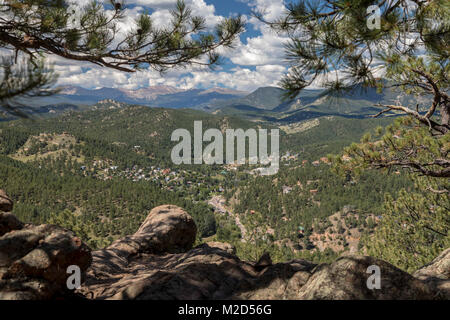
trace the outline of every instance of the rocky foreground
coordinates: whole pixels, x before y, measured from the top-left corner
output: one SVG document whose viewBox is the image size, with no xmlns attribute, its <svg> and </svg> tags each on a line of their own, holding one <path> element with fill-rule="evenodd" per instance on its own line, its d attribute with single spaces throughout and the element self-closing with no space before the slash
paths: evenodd
<svg viewBox="0 0 450 320">
<path fill-rule="evenodd" d="M 295 260 L 285 263 L 273 264 L 269 256 L 265 255 L 256 263 L 241 261 L 234 253 L 232 245 L 221 243 L 209 243 L 193 248 L 197 228 L 191 216 L 178 207 L 168 205 L 153 209 L 138 231 L 133 235 L 117 241 L 104 250 L 92 251 L 73 233 L 57 226 L 43 225 L 38 226 L 24 224 L 11 214 L 13 203 L 4 192 L 0 191 L 0 299 L 114 299 L 118 300 L 133 299 L 287 299 L 450 299 L 450 248 L 445 251 L 431 263 L 411 275 L 384 261 L 357 255 L 341 257 L 333 263 L 317 265 L 304 260 Z M 82 272 L 83 284 L 79 290 L 72 292 L 67 289 L 67 267 L 77 265 Z M 377 265 L 381 270 L 381 289 L 372 290 L 367 288 L 368 266 Z"/>
</svg>

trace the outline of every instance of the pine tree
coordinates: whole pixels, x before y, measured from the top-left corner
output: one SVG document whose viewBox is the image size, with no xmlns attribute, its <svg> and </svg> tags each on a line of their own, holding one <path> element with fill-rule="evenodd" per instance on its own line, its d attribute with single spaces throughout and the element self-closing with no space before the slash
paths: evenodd
<svg viewBox="0 0 450 320">
<path fill-rule="evenodd" d="M 24 99 L 54 93 L 53 87 L 55 76 L 51 69 L 45 66 L 45 56 L 50 55 L 58 56 L 69 60 L 89 62 L 101 66 L 125 72 L 133 72 L 148 67 L 161 72 L 173 67 L 183 67 L 194 64 L 212 66 L 218 62 L 219 56 L 216 49 L 223 46 L 231 47 L 238 34 L 243 31 L 243 21 L 241 17 L 225 19 L 217 25 L 214 32 L 205 32 L 205 18 L 193 15 L 191 10 L 182 0 L 178 0 L 173 12 L 169 27 L 156 26 L 147 13 L 141 14 L 124 37 L 119 36 L 118 23 L 125 15 L 122 1 L 110 0 L 109 4 L 103 5 L 94 0 L 84 7 L 74 6 L 63 0 L 3 0 L 0 5 L 0 48 L 10 54 L 0 61 L 1 74 L 0 95 L 0 106 L 5 112 L 24 116 L 19 107 L 24 104 Z"/>
<path fill-rule="evenodd" d="M 444 180 L 438 181 L 428 177 L 415 177 L 416 187 L 413 192 L 409 192 L 404 189 L 399 192 L 394 199 L 391 195 L 387 195 L 384 208 L 384 213 L 381 221 L 373 236 L 367 236 L 362 240 L 369 254 L 391 262 L 399 268 L 412 272 L 434 259 L 439 253 L 450 246 L 450 204 L 449 192 L 430 192 L 429 186 L 433 185 L 433 190 L 450 188 L 449 182 Z"/>
<path fill-rule="evenodd" d="M 288 4 L 286 13 L 276 21 L 265 21 L 262 13 L 255 12 L 255 16 L 280 33 L 289 36 L 290 40 L 286 45 L 286 58 L 291 64 L 290 72 L 282 81 L 282 85 L 288 92 L 289 98 L 294 98 L 306 87 L 314 83 L 318 83 L 330 91 L 347 91 L 361 87 L 378 87 L 381 91 L 387 87 L 398 88 L 407 94 L 428 95 L 433 96 L 433 102 L 423 110 L 416 110 L 414 106 L 380 105 L 383 109 L 378 116 L 393 111 L 410 115 L 434 131 L 444 134 L 450 130 L 450 103 L 449 88 L 450 66 L 449 61 L 450 49 L 450 3 L 445 0 L 424 0 L 412 1 L 402 0 L 380 1 L 378 6 L 373 6 L 373 0 L 329 0 L 321 1 L 302 0 Z M 438 109 L 441 115 L 440 124 L 432 118 Z"/>
<path fill-rule="evenodd" d="M 416 183 L 414 191 L 403 190 L 386 196 L 383 218 L 373 237 L 368 237 L 365 242 L 370 254 L 387 260 L 410 271 L 431 260 L 440 251 L 449 246 L 450 220 L 449 196 L 450 160 L 450 97 L 448 93 L 450 88 L 450 2 L 443 0 L 429 0 L 409 1 L 403 0 L 379 1 L 378 6 L 373 6 L 373 0 L 334 0 L 316 1 L 302 0 L 288 5 L 286 13 L 276 21 L 264 21 L 262 13 L 255 13 L 256 17 L 268 24 L 279 33 L 289 36 L 290 40 L 286 45 L 286 57 L 291 65 L 290 72 L 281 82 L 288 93 L 287 98 L 295 98 L 303 89 L 312 84 L 320 84 L 326 89 L 325 93 L 354 91 L 358 88 L 377 87 L 380 92 L 390 87 L 407 95 L 432 97 L 429 105 L 377 105 L 382 109 L 374 118 L 390 113 L 407 115 L 386 128 L 378 128 L 375 133 L 365 135 L 361 141 L 345 149 L 344 154 L 334 157 L 337 169 L 349 178 L 354 173 L 358 174 L 368 169 L 397 170 L 407 169 Z"/>
</svg>

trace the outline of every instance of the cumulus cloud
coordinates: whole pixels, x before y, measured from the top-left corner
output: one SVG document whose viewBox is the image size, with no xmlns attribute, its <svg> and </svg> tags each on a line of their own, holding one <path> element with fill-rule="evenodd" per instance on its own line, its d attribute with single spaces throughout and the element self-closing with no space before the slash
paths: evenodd
<svg viewBox="0 0 450 320">
<path fill-rule="evenodd" d="M 229 54 L 229 57 L 232 62 L 239 65 L 252 65 L 254 66 L 270 64 L 283 64 L 284 51 L 283 46 L 285 40 L 274 34 L 270 31 L 264 31 L 262 35 L 255 37 L 246 39 L 246 44 L 241 43 L 237 46 L 236 50 Z"/>
<path fill-rule="evenodd" d="M 276 86 L 282 76 L 287 70 L 287 68 L 279 65 L 270 65 L 258 66 L 255 68 L 249 68 L 237 66 L 229 70 L 218 70 L 213 72 L 208 70 L 198 68 L 180 69 L 173 69 L 162 75 L 154 70 L 143 70 L 135 73 L 129 74 L 109 69 L 97 67 L 87 69 L 86 66 L 75 66 L 65 67 L 56 63 L 55 70 L 60 73 L 59 85 L 75 85 L 90 88 L 110 87 L 124 89 L 133 90 L 145 87 L 160 85 L 172 86 L 183 89 L 223 87 L 246 91 L 251 91 L 263 86 Z"/>
<path fill-rule="evenodd" d="M 184 69 L 173 69 L 162 75 L 150 69 L 129 74 L 92 65 L 88 63 L 72 62 L 52 56 L 51 60 L 60 76 L 59 85 L 77 85 L 88 88 L 110 87 L 128 89 L 135 89 L 157 85 L 167 85 L 185 89 L 198 88 L 224 87 L 242 90 L 251 91 L 263 86 L 276 86 L 288 69 L 283 62 L 283 44 L 286 39 L 281 38 L 268 28 L 253 17 L 247 17 L 248 27 L 258 31 L 256 36 L 248 36 L 243 42 L 239 40 L 233 50 L 220 50 L 221 54 L 232 62 L 233 66 L 225 70 L 220 67 L 213 71 L 207 68 L 191 67 Z M 170 12 L 176 4 L 177 0 L 127 0 L 126 5 L 134 5 L 126 8 L 125 17 L 119 24 L 120 35 L 126 34 L 131 28 L 136 17 L 145 10 L 150 10 L 151 17 L 155 25 L 163 26 L 170 21 Z M 194 15 L 205 17 L 207 28 L 211 29 L 224 18 L 217 14 L 213 4 L 209 4 L 204 0 L 186 0 Z M 284 10 L 283 0 L 238 0 L 248 4 L 250 8 L 263 11 L 265 19 L 272 20 L 279 16 Z M 91 0 L 69 0 L 78 5 L 86 4 Z"/>
<path fill-rule="evenodd" d="M 249 68 L 236 67 L 229 71 L 222 71 L 213 73 L 201 71 L 195 71 L 180 78 L 183 88 L 191 88 L 200 87 L 204 88 L 222 86 L 238 90 L 251 91 L 263 86 L 277 86 L 278 83 L 281 77 L 286 71 L 285 67 L 273 65 L 268 65 L 264 66 L 257 66 L 254 71 Z"/>
<path fill-rule="evenodd" d="M 155 24 L 161 26 L 167 24 L 170 20 L 170 12 L 175 6 L 178 0 L 127 0 L 127 4 L 134 4 L 154 10 L 151 16 Z M 215 14 L 215 9 L 214 5 L 209 5 L 203 0 L 184 0 L 191 10 L 193 15 L 200 16 L 204 17 L 206 21 L 206 27 L 211 29 L 218 23 L 219 23 L 222 17 Z"/>
<path fill-rule="evenodd" d="M 270 64 L 283 64 L 284 50 L 284 44 L 288 39 L 278 35 L 266 25 L 262 23 L 254 17 L 250 17 L 248 20 L 251 27 L 258 31 L 261 35 L 254 37 L 250 37 L 246 38 L 246 43 L 239 42 L 236 51 L 232 53 L 229 57 L 232 62 L 239 65 L 254 65 L 254 66 Z M 284 12 L 285 8 L 283 0 L 240 0 L 245 3 L 246 3 L 255 11 L 262 12 L 264 20 L 272 21 L 278 18 Z"/>
<path fill-rule="evenodd" d="M 286 10 L 285 3 L 284 5 L 284 0 L 242 0 L 240 1 L 246 3 L 255 11 L 261 13 L 264 20 L 269 21 L 273 21 L 280 17 Z M 255 17 L 251 17 L 250 21 L 256 29 L 262 29 L 267 27 L 262 23 Z"/>
</svg>

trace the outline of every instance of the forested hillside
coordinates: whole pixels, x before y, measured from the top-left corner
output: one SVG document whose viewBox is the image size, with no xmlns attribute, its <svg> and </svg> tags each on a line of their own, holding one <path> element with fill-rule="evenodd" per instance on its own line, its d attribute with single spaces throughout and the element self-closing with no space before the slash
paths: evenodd
<svg viewBox="0 0 450 320">
<path fill-rule="evenodd" d="M 6 189 L 16 202 L 15 214 L 25 221 L 40 223 L 47 222 L 59 224 L 74 230 L 93 247 L 98 248 L 136 230 L 151 208 L 161 204 L 177 204 L 193 215 L 199 228 L 198 241 L 216 240 L 230 242 L 238 248 L 238 255 L 247 259 L 256 259 L 264 251 L 269 251 L 277 262 L 296 257 L 303 257 L 316 261 L 328 261 L 344 251 L 360 249 L 359 240 L 365 235 L 370 236 L 380 219 L 385 194 L 412 187 L 410 180 L 402 172 L 390 176 L 370 171 L 357 179 L 335 174 L 326 155 L 340 153 L 342 148 L 360 139 L 366 131 L 391 123 L 391 118 L 376 120 L 327 117 L 280 126 L 282 159 L 280 171 L 276 176 L 262 177 L 253 174 L 253 166 L 176 166 L 171 163 L 170 152 L 175 143 L 170 140 L 172 130 L 185 128 L 192 132 L 194 121 L 203 121 L 203 130 L 210 128 L 228 129 L 276 128 L 277 122 L 251 122 L 233 117 L 205 113 L 201 111 L 158 109 L 104 102 L 82 112 L 71 111 L 53 118 L 5 122 L 1 124 L 0 149 L 3 155 L 0 159 L 2 188 Z M 229 215 L 209 205 L 209 201 L 214 197 L 224 199 Z"/>
<path fill-rule="evenodd" d="M 253 123 L 233 117 L 221 117 L 208 114 L 200 111 L 188 110 L 176 110 L 123 105 L 118 107 L 114 104 L 107 103 L 99 110 L 80 112 L 69 112 L 59 117 L 32 121 L 21 120 L 0 124 L 1 133 L 0 140 L 0 149 L 3 154 L 9 154 L 14 152 L 22 146 L 30 136 L 34 136 L 43 133 L 54 133 L 58 134 L 67 133 L 75 136 L 78 142 L 83 142 L 83 144 L 75 148 L 85 156 L 91 158 L 98 157 L 110 159 L 122 166 L 145 165 L 152 163 L 151 159 L 157 159 L 158 164 L 164 163 L 171 164 L 170 153 L 174 145 L 171 141 L 171 134 L 175 129 L 183 128 L 193 132 L 194 121 L 203 121 L 203 129 L 212 128 L 243 128 L 256 127 Z"/>
<path fill-rule="evenodd" d="M 176 193 L 163 190 L 156 184 L 148 182 L 135 182 L 124 179 L 118 179 L 107 181 L 72 174 L 68 171 L 64 171 L 58 174 L 47 168 L 38 167 L 10 159 L 4 156 L 0 156 L 0 180 L 2 184 L 2 188 L 6 189 L 15 200 L 14 214 L 24 221 L 35 223 L 54 223 L 73 230 L 94 248 L 100 248 L 109 244 L 114 240 L 134 232 L 146 217 L 149 211 L 156 206 L 164 204 L 174 204 L 185 208 L 194 218 L 199 229 L 199 236 L 208 236 L 215 232 L 215 221 L 213 213 L 205 204 L 195 203 Z"/>
<path fill-rule="evenodd" d="M 360 139 L 366 132 L 370 131 L 379 126 L 385 126 L 392 122 L 392 118 L 370 119 L 350 119 L 337 116 L 333 117 L 322 117 L 318 119 L 303 121 L 288 125 L 282 125 L 281 128 L 286 134 L 282 136 L 282 140 L 281 145 L 283 150 L 300 153 L 303 159 L 314 161 L 321 157 L 331 154 L 339 153 L 343 148 Z"/>
</svg>

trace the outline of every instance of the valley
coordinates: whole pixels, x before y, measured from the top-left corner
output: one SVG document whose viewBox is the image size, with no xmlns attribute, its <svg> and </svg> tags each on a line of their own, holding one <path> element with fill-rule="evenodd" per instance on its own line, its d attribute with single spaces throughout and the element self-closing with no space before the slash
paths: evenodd
<svg viewBox="0 0 450 320">
<path fill-rule="evenodd" d="M 263 252 L 269 252 L 275 261 L 286 261 L 293 258 L 306 258 L 318 262 L 330 260 L 346 251 L 353 252 L 361 249 L 360 241 L 363 236 L 370 236 L 382 211 L 384 194 L 411 185 L 404 174 L 391 176 L 368 173 L 354 181 L 334 173 L 327 156 L 360 139 L 364 133 L 391 122 L 391 118 L 373 119 L 356 119 L 338 116 L 319 116 L 309 120 L 290 122 L 286 124 L 282 121 L 255 121 L 239 114 L 226 115 L 221 112 L 208 113 L 200 110 L 151 108 L 118 102 L 108 99 L 91 106 L 30 120 L 16 120 L 0 123 L 1 170 L 3 185 L 16 200 L 15 214 L 23 220 L 35 223 L 52 222 L 76 230 L 91 247 L 100 248 L 125 235 L 141 223 L 149 209 L 159 204 L 171 204 L 180 205 L 192 214 L 199 228 L 197 242 L 210 241 L 228 242 L 236 246 L 238 257 L 255 261 Z M 203 121 L 204 128 L 219 128 L 223 131 L 228 128 L 280 128 L 281 168 L 277 175 L 264 177 L 254 173 L 255 166 L 243 165 L 174 165 L 170 159 L 170 151 L 174 144 L 169 137 L 176 128 L 187 128 L 192 134 L 194 121 Z M 256 96 L 255 101 L 263 101 L 261 89 Z M 278 102 L 272 100 L 271 108 Z"/>
</svg>

